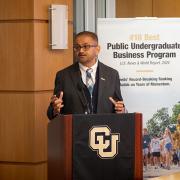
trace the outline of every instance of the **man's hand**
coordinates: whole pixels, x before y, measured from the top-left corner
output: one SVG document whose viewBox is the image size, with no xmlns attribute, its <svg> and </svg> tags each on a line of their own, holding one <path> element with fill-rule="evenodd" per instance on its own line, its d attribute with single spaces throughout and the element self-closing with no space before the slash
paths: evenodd
<svg viewBox="0 0 180 180">
<path fill-rule="evenodd" d="M 51 103 L 53 107 L 54 110 L 53 111 L 54 115 L 59 114 L 61 109 L 64 105 L 63 104 L 63 99 L 62 101 L 63 95 L 63 91 L 60 92 L 60 97 L 59 98 L 55 95 L 54 94 L 51 98 Z"/>
<path fill-rule="evenodd" d="M 124 113 L 125 111 L 125 109 L 123 101 L 116 101 L 111 97 L 109 97 L 109 100 L 114 104 L 114 108 L 116 113 Z"/>
</svg>

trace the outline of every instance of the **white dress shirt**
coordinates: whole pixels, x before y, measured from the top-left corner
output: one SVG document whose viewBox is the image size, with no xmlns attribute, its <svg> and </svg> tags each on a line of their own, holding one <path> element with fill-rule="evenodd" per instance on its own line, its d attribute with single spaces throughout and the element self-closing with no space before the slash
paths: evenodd
<svg viewBox="0 0 180 180">
<path fill-rule="evenodd" d="M 82 80 L 85 85 L 86 83 L 86 70 L 90 68 L 93 70 L 91 74 L 93 83 L 95 84 L 96 80 L 96 74 L 98 63 L 98 59 L 95 64 L 91 67 L 87 67 L 83 65 L 80 63 L 79 64 L 80 69 L 81 73 Z"/>
</svg>

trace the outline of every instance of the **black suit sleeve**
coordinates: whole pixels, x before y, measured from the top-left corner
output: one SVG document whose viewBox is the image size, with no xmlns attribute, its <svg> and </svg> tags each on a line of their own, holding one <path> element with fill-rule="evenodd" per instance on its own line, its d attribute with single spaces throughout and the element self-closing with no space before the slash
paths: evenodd
<svg viewBox="0 0 180 180">
<path fill-rule="evenodd" d="M 118 72 L 116 70 L 116 74 L 115 78 L 116 76 L 115 84 L 115 88 L 114 99 L 116 100 L 123 101 L 122 94 L 121 96 L 120 84 L 120 80 Z"/>
<path fill-rule="evenodd" d="M 54 96 L 55 94 L 58 98 L 60 96 L 60 92 L 63 91 L 63 85 L 62 81 L 63 83 L 62 77 L 63 77 L 61 72 L 58 72 L 56 75 L 55 81 Z M 50 120 L 51 120 L 55 117 L 53 113 L 53 109 L 52 104 L 50 104 L 47 111 L 47 115 Z"/>
</svg>

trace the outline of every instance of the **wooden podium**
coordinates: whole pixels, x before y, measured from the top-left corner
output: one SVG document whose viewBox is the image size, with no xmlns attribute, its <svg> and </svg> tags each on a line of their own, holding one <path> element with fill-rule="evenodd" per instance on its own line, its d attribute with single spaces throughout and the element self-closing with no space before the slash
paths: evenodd
<svg viewBox="0 0 180 180">
<path fill-rule="evenodd" d="M 124 179 L 122 180 L 130 179 L 141 180 L 143 179 L 142 166 L 142 114 L 138 113 L 127 113 L 123 114 L 104 114 L 82 115 L 60 115 L 50 122 L 48 128 L 48 180 L 108 180 L 110 179 L 115 180 Z"/>
</svg>

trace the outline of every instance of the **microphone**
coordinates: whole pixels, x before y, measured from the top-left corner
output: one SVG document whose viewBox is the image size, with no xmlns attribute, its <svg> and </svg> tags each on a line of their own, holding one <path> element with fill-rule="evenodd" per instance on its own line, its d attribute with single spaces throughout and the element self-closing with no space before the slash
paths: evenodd
<svg viewBox="0 0 180 180">
<path fill-rule="evenodd" d="M 90 114 L 91 110 L 90 112 L 89 104 L 84 91 L 84 86 L 82 81 L 80 80 L 77 85 L 78 90 L 82 93 L 83 99 L 83 104 L 85 108 L 85 114 Z"/>
</svg>

